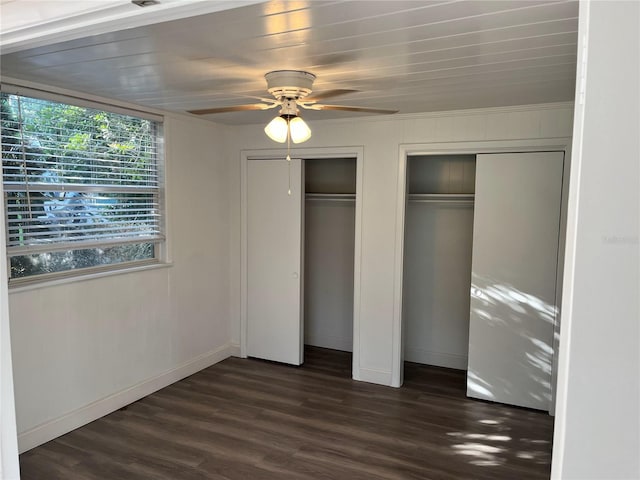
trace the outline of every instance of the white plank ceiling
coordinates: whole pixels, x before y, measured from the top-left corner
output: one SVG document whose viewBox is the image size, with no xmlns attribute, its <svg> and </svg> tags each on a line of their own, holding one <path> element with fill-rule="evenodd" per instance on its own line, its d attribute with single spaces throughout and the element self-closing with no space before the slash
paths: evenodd
<svg viewBox="0 0 640 480">
<path fill-rule="evenodd" d="M 314 93 L 330 89 L 353 89 L 359 91 L 338 97 L 326 103 L 393 109 L 408 113 L 573 100 L 575 84 L 578 2 L 516 1 L 311 1 L 274 1 L 93 36 L 1 55 L 1 75 L 52 85 L 174 112 L 255 102 L 251 97 L 267 95 L 264 73 L 278 69 L 307 70 L 317 75 Z M 263 123 L 273 116 L 273 110 L 214 114 L 204 118 L 227 124 Z M 343 118 L 363 114 L 328 111 L 304 111 L 305 119 Z"/>
</svg>

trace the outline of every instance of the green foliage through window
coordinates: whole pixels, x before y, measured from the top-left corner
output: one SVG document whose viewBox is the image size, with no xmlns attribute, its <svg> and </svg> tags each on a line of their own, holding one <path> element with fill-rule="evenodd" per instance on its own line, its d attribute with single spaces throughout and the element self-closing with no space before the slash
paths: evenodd
<svg viewBox="0 0 640 480">
<path fill-rule="evenodd" d="M 16 278 L 155 258 L 157 247 L 163 240 L 161 222 L 158 138 L 159 124 L 151 120 L 62 103 L 3 93 L 0 97 L 1 111 L 3 183 L 5 199 L 5 219 L 7 227 L 7 252 L 11 269 L 11 278 Z"/>
</svg>

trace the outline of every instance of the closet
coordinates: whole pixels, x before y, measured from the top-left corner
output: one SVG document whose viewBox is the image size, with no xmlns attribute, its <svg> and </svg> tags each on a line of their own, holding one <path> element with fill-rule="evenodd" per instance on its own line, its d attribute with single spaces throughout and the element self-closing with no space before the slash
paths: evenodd
<svg viewBox="0 0 640 480">
<path fill-rule="evenodd" d="M 551 408 L 554 333 L 557 319 L 557 280 L 561 275 L 558 262 L 564 152 L 516 152 L 469 155 L 416 155 L 407 157 L 407 200 L 405 211 L 403 286 L 403 316 L 404 360 L 467 370 L 467 396 L 525 407 L 546 410 Z"/>
<path fill-rule="evenodd" d="M 351 352 L 353 343 L 353 318 L 356 178 L 356 158 L 328 158 L 324 159 L 306 159 L 304 172 L 305 184 L 305 203 L 304 248 L 305 268 L 304 291 L 304 340 L 306 345 L 310 345 Z"/>
<path fill-rule="evenodd" d="M 403 298 L 404 333 L 405 338 L 404 357 L 406 361 L 466 370 L 467 364 L 473 223 L 473 214 L 475 179 L 475 155 L 448 155 L 444 156 L 409 156 L 407 167 L 407 200 L 405 218 L 405 228 Z"/>
<path fill-rule="evenodd" d="M 286 159 L 248 159 L 245 172 L 244 235 L 246 242 L 244 312 L 246 320 L 246 356 L 298 365 L 304 362 L 304 344 L 352 352 L 353 337 L 356 186 L 356 158 Z"/>
</svg>

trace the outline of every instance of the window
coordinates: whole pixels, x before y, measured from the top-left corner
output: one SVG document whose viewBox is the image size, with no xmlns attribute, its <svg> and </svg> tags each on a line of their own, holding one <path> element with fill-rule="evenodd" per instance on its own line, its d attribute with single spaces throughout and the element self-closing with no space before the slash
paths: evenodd
<svg viewBox="0 0 640 480">
<path fill-rule="evenodd" d="M 10 283 L 21 283 L 21 279 L 42 279 L 67 274 L 142 265 L 157 262 L 163 239 L 161 199 L 161 176 L 159 146 L 161 125 L 158 121 L 76 105 L 1 92 L 2 159 L 8 258 L 10 266 Z"/>
</svg>

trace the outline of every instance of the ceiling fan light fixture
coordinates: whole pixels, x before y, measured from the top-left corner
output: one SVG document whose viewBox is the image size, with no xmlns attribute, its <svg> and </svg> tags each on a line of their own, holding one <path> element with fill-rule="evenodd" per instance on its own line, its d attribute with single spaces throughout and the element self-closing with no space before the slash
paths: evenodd
<svg viewBox="0 0 640 480">
<path fill-rule="evenodd" d="M 264 129 L 267 136 L 271 139 L 279 143 L 285 143 L 290 136 L 291 141 L 296 144 L 306 142 L 311 136 L 311 131 L 309 127 L 303 119 L 296 115 L 283 114 L 274 118 Z"/>
<path fill-rule="evenodd" d="M 305 142 L 311 138 L 311 130 L 307 124 L 302 118 L 298 117 L 294 117 L 289 120 L 289 131 L 291 135 L 291 141 L 294 143 L 300 143 Z"/>
<path fill-rule="evenodd" d="M 284 143 L 287 139 L 289 127 L 287 120 L 281 116 L 276 116 L 264 129 L 266 135 L 271 139 L 279 143 Z"/>
</svg>

